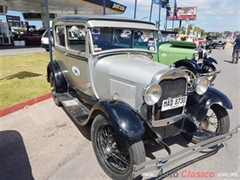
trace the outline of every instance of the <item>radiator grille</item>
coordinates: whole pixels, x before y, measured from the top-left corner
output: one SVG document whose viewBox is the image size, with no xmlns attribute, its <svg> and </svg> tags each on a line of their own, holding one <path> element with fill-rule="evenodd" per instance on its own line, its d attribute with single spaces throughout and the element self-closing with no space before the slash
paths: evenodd
<svg viewBox="0 0 240 180">
<path fill-rule="evenodd" d="M 185 95 L 186 87 L 186 79 L 184 78 L 179 78 L 177 79 L 170 79 L 164 80 L 160 82 L 160 85 L 162 89 L 162 94 L 161 98 L 158 103 L 158 109 L 161 110 L 162 102 L 164 100 L 169 98 L 169 97 L 173 98 L 178 97 L 181 95 L 183 96 Z M 183 109 L 183 107 L 179 107 L 181 108 L 178 108 L 161 112 L 160 113 L 160 119 L 163 119 L 173 117 L 182 113 Z"/>
</svg>

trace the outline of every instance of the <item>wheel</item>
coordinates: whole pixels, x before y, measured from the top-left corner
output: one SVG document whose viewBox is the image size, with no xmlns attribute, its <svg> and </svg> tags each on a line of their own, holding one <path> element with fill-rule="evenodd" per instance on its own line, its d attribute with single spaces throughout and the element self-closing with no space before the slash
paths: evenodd
<svg viewBox="0 0 240 180">
<path fill-rule="evenodd" d="M 224 108 L 219 105 L 212 105 L 208 111 L 208 113 L 203 121 L 200 125 L 200 127 L 196 132 L 192 133 L 182 133 L 185 138 L 190 141 L 194 143 L 197 143 L 208 139 L 219 134 L 228 132 L 230 127 L 230 120 L 227 112 L 225 108 Z"/>
<path fill-rule="evenodd" d="M 202 68 L 208 71 L 209 73 L 212 72 L 216 71 L 216 67 L 212 64 L 208 65 L 203 65 L 203 67 Z M 207 78 L 211 83 L 216 79 L 217 74 L 212 76 L 211 76 Z M 201 64 L 199 64 L 200 66 L 201 67 Z"/>
<path fill-rule="evenodd" d="M 213 49 L 217 48 L 216 47 L 216 44 L 213 44 Z"/>
<path fill-rule="evenodd" d="M 223 46 L 223 49 L 225 49 L 225 46 Z"/>
<path fill-rule="evenodd" d="M 195 70 L 189 67 L 182 66 L 178 67 L 183 70 L 184 72 L 185 70 L 185 74 L 186 73 L 188 77 L 187 82 L 188 80 L 188 88 L 192 88 L 193 83 L 198 76 L 199 78 L 199 73 Z"/>
<path fill-rule="evenodd" d="M 91 127 L 91 137 L 93 149 L 97 158 L 98 162 L 107 175 L 113 179 L 121 180 L 132 179 L 133 164 L 139 164 L 145 161 L 146 156 L 144 146 L 142 140 L 138 139 L 133 141 L 124 141 L 117 136 L 114 131 L 113 127 L 106 117 L 99 114 L 94 120 Z"/>
<path fill-rule="evenodd" d="M 44 49 L 48 52 L 50 50 L 48 49 Z"/>
<path fill-rule="evenodd" d="M 50 74 L 50 85 L 53 101 L 54 99 L 54 103 L 58 106 L 61 106 L 61 104 L 57 95 L 56 90 L 56 85 L 52 72 Z"/>
</svg>

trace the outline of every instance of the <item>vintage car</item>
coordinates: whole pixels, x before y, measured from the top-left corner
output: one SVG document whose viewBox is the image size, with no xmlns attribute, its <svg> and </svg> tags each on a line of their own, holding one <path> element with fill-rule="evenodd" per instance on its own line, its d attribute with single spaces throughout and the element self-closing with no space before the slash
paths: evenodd
<svg viewBox="0 0 240 180">
<path fill-rule="evenodd" d="M 222 47 L 220 48 L 225 49 L 226 44 L 227 43 L 223 41 L 216 37 L 212 36 L 207 36 L 206 39 L 205 45 L 206 44 L 214 49 L 218 47 Z"/>
<path fill-rule="evenodd" d="M 185 150 L 194 153 L 224 141 L 238 130 L 229 132 L 230 119 L 226 109 L 231 109 L 232 105 L 229 99 L 219 91 L 209 86 L 209 80 L 205 77 L 197 78 L 193 85 L 194 90 L 190 92 L 187 85 L 187 76 L 184 71 L 173 66 L 168 66 L 152 61 L 152 55 L 157 52 L 155 35 L 157 30 L 153 23 L 120 17 L 97 15 L 70 15 L 59 17 L 53 21 L 54 48 L 55 60 L 50 61 L 47 68 L 47 79 L 50 84 L 53 100 L 57 106 L 62 106 L 71 118 L 75 120 L 79 125 L 91 127 L 90 131 L 92 144 L 98 162 L 107 175 L 114 179 L 129 179 L 140 177 L 142 173 L 148 171 L 147 165 L 152 164 L 155 169 L 160 169 L 158 163 L 145 161 L 146 157 L 144 143 L 154 142 L 162 146 L 170 153 L 170 149 L 164 141 L 165 138 L 181 133 L 189 140 L 199 144 Z M 84 37 L 73 39 L 69 33 L 73 26 L 81 32 Z M 207 115 L 210 110 L 216 115 L 215 129 L 210 129 L 212 117 Z M 197 150 L 198 146 L 202 149 Z"/>
<path fill-rule="evenodd" d="M 174 64 L 175 66 L 180 68 L 184 70 L 188 75 L 188 83 L 189 87 L 192 87 L 193 81 L 198 77 L 207 73 L 213 73 L 208 78 L 211 83 L 216 79 L 217 73 L 219 73 L 213 63 L 217 64 L 217 62 L 211 55 L 212 49 L 208 46 L 197 46 L 196 42 L 191 42 L 176 40 L 176 36 L 177 32 L 171 31 L 161 31 L 159 39 L 158 49 L 158 53 L 153 55 L 153 61 L 159 62 L 163 64 L 168 65 Z"/>
</svg>

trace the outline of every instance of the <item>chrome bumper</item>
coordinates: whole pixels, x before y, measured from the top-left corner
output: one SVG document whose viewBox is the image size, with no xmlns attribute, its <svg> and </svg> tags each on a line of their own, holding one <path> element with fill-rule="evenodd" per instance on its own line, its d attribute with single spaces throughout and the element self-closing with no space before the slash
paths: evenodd
<svg viewBox="0 0 240 180">
<path fill-rule="evenodd" d="M 221 71 L 220 69 L 219 71 L 215 71 L 208 73 L 201 73 L 200 76 L 204 76 L 208 77 L 213 76 L 220 73 Z"/>
<path fill-rule="evenodd" d="M 146 172 L 155 170 L 159 170 L 167 167 L 174 163 L 183 159 L 190 156 L 191 155 L 199 152 L 203 150 L 218 144 L 226 141 L 230 139 L 232 136 L 240 131 L 240 125 L 238 125 L 231 131 L 227 133 L 225 133 L 201 142 L 189 147 L 170 155 L 165 157 L 146 161 L 138 165 L 134 165 L 133 170 L 132 177 L 133 179 L 140 175 L 141 175 Z"/>
</svg>

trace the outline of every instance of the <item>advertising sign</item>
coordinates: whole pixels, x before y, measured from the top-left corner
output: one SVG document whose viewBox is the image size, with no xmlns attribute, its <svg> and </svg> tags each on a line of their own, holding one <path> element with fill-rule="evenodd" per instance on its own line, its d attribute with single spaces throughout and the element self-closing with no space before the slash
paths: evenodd
<svg viewBox="0 0 240 180">
<path fill-rule="evenodd" d="M 20 18 L 19 16 L 14 16 L 6 15 L 6 19 L 9 25 L 13 27 L 21 27 L 21 23 Z"/>
<path fill-rule="evenodd" d="M 162 8 L 166 8 L 169 3 L 169 0 L 153 0 L 153 3 L 156 4 L 163 6 L 162 7 Z"/>
<path fill-rule="evenodd" d="M 168 14 L 167 18 L 168 20 L 172 20 L 174 17 L 175 21 L 176 19 L 179 20 L 184 20 L 188 19 L 190 20 L 194 20 L 196 19 L 197 11 L 197 7 L 177 7 L 176 14 L 177 12 L 177 17 L 172 15 L 174 14 L 174 8 L 171 8 L 171 9 Z"/>
<path fill-rule="evenodd" d="M 23 16 L 25 20 L 41 20 L 42 18 L 42 14 L 40 13 L 22 13 Z M 49 14 L 49 19 L 52 20 L 56 18 L 58 16 L 56 14 L 50 13 Z"/>
</svg>

